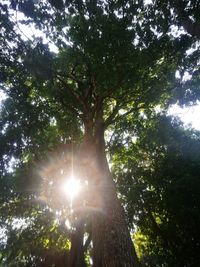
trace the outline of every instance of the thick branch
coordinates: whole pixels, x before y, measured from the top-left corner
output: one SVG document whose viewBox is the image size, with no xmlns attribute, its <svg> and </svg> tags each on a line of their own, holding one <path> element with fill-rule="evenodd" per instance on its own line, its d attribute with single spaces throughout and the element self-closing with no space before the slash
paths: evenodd
<svg viewBox="0 0 200 267">
<path fill-rule="evenodd" d="M 81 105 L 79 106 L 83 106 L 82 107 L 83 112 L 88 112 L 88 107 L 86 103 L 82 97 L 71 89 L 69 85 L 60 77 L 57 76 L 58 80 L 63 84 L 64 88 L 66 88 L 71 96 Z"/>
<path fill-rule="evenodd" d="M 89 85 L 88 88 L 88 89 L 85 94 L 85 98 L 88 99 L 91 97 L 92 97 L 92 95 L 96 88 L 96 86 L 95 82 L 94 77 L 91 77 L 90 87 Z"/>
<path fill-rule="evenodd" d="M 59 98 L 59 100 L 64 107 L 67 107 L 65 108 L 74 114 L 82 119 L 83 119 L 83 115 L 79 113 L 77 109 L 67 103 L 61 98 Z"/>
<path fill-rule="evenodd" d="M 131 108 L 131 109 L 124 113 L 125 114 L 120 115 L 120 117 L 124 117 L 132 113 L 141 110 L 139 109 L 144 109 L 146 107 L 145 103 L 144 105 L 137 107 L 139 106 L 135 107 Z"/>
<path fill-rule="evenodd" d="M 109 126 L 114 120 L 117 114 L 120 109 L 120 106 L 119 101 L 115 106 L 112 112 L 108 118 L 106 119 L 104 124 L 105 126 L 105 128 Z"/>
<path fill-rule="evenodd" d="M 117 117 L 118 112 L 122 106 L 118 105 L 116 105 L 113 111 L 110 116 L 109 116 L 105 122 L 105 127 L 107 127 L 111 124 L 117 121 L 117 120 L 130 114 L 146 107 L 145 105 L 134 107 L 130 109 L 126 112 L 121 115 L 118 115 Z"/>
</svg>

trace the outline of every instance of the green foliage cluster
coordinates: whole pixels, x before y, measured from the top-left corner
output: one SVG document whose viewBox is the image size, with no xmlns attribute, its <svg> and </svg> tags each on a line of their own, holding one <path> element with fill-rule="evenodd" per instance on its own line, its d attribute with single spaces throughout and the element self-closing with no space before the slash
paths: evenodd
<svg viewBox="0 0 200 267">
<path fill-rule="evenodd" d="M 145 127 L 143 122 L 134 133 L 129 132 L 129 139 L 126 146 L 120 146 L 121 142 L 120 138 L 116 136 L 114 153 L 112 163 L 119 191 L 125 206 L 130 227 L 136 227 L 136 231 L 134 236 L 141 262 L 146 266 L 197 266 L 199 262 L 199 223 L 200 219 L 199 214 L 200 203 L 199 192 L 200 188 L 199 173 L 200 167 L 199 163 L 200 153 L 199 133 L 192 130 L 185 130 L 178 121 L 173 121 L 165 116 L 156 116 L 148 117 Z M 134 141 L 131 141 L 134 137 L 138 137 Z"/>
</svg>

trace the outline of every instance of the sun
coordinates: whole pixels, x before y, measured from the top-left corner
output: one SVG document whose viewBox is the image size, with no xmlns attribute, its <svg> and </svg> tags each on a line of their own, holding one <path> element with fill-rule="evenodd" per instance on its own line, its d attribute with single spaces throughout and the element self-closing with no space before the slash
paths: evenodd
<svg viewBox="0 0 200 267">
<path fill-rule="evenodd" d="M 64 183 L 63 189 L 66 195 L 72 199 L 76 197 L 80 191 L 80 181 L 76 179 L 72 176 L 71 178 L 70 176 L 70 180 L 69 178 L 65 184 Z"/>
</svg>

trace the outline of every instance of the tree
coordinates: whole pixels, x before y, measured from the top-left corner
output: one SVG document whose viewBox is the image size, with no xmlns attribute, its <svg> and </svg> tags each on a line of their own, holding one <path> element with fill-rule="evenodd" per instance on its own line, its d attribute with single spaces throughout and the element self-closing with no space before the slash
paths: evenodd
<svg viewBox="0 0 200 267">
<path fill-rule="evenodd" d="M 167 106 L 170 102 L 177 99 L 192 98 L 196 92 L 192 90 L 185 90 L 193 87 L 197 80 L 188 85 L 182 78 L 176 78 L 174 73 L 178 70 L 185 71 L 193 67 L 197 63 L 197 58 L 190 55 L 186 58 L 186 52 L 192 45 L 194 41 L 186 32 L 177 37 L 173 35 L 170 29 L 171 21 L 167 19 L 161 21 L 159 30 L 156 25 L 159 15 L 148 20 L 148 16 L 151 5 L 129 1 L 64 1 L 24 2 L 11 1 L 10 8 L 6 3 L 1 5 L 3 17 L 2 24 L 5 30 L 9 28 L 8 34 L 2 36 L 7 48 L 1 56 L 2 64 L 1 82 L 8 97 L 3 105 L 1 125 L 2 133 L 1 141 L 3 145 L 1 150 L 2 176 L 6 175 L 10 159 L 14 157 L 19 160 L 19 167 L 27 162 L 34 164 L 44 159 L 48 151 L 63 143 L 70 137 L 79 143 L 79 148 L 77 154 L 82 175 L 88 180 L 90 190 L 88 195 L 87 202 L 92 231 L 93 249 L 93 266 L 137 266 L 137 258 L 134 250 L 122 207 L 117 197 L 116 190 L 108 164 L 106 156 L 105 131 L 112 131 L 116 122 L 131 114 L 136 121 L 143 110 L 149 111 L 157 105 Z M 19 31 L 20 25 L 32 23 L 42 32 L 46 38 L 57 46 L 59 53 L 52 53 L 42 37 L 24 41 L 23 36 Z M 23 13 L 25 17 L 19 22 L 13 22 L 13 12 Z M 79 244 L 84 236 L 80 235 Z M 17 27 L 19 33 L 15 34 Z M 67 154 L 67 149 L 63 150 Z"/>
<path fill-rule="evenodd" d="M 134 143 L 128 140 L 126 147 L 120 146 L 121 140 L 117 133 L 113 145 L 115 147 L 113 155 L 113 172 L 118 182 L 118 188 L 126 205 L 127 216 L 130 223 L 138 226 L 135 236 L 136 243 L 140 253 L 141 260 L 145 266 L 194 266 L 198 265 L 199 259 L 199 246 L 198 235 L 200 218 L 198 212 L 200 200 L 199 197 L 199 188 L 200 184 L 199 177 L 199 132 L 192 130 L 185 130 L 179 122 L 163 115 L 150 114 L 146 120 L 146 124 L 142 123 L 136 128 L 134 124 L 135 131 L 129 133 L 138 137 Z"/>
</svg>

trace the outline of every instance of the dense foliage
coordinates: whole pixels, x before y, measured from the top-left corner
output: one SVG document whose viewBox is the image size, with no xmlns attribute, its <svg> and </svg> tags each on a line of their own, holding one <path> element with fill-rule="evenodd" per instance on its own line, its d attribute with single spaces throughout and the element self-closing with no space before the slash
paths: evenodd
<svg viewBox="0 0 200 267">
<path fill-rule="evenodd" d="M 74 167 L 78 177 L 87 178 L 81 167 L 86 163 L 80 159 L 80 153 L 85 135 L 97 141 L 99 132 L 105 133 L 106 149 L 119 197 L 124 205 L 127 221 L 133 237 L 141 264 L 145 266 L 198 266 L 200 252 L 199 237 L 200 179 L 199 133 L 191 130 L 185 130 L 180 123 L 167 117 L 165 113 L 170 104 L 190 105 L 199 99 L 199 52 L 200 23 L 199 16 L 200 7 L 198 1 L 100 1 L 31 1 L 1 1 L 0 6 L 0 48 L 0 89 L 6 97 L 1 103 L 0 132 L 0 224 L 1 248 L 0 261 L 3 266 L 67 266 L 71 247 L 81 224 L 84 225 L 85 243 L 82 249 L 86 259 L 81 266 L 90 266 L 93 253 L 91 243 L 91 212 L 71 213 L 71 203 L 63 194 L 60 188 L 71 170 L 71 158 L 74 157 Z M 84 203 L 91 203 L 87 195 L 88 186 L 84 185 L 83 194 L 77 197 L 74 206 L 78 209 Z M 34 28 L 32 36 L 23 32 L 23 26 Z M 156 108 L 160 110 L 160 115 L 156 113 Z M 35 36 L 37 29 L 40 35 Z M 115 242 L 115 237 L 110 237 Z"/>
<path fill-rule="evenodd" d="M 135 138 L 133 134 L 129 133 L 126 146 L 121 146 L 120 136 L 117 136 L 114 142 L 113 159 L 113 170 L 122 199 L 126 207 L 127 217 L 132 227 L 136 226 L 136 231 L 134 237 L 142 263 L 146 266 L 197 266 L 199 262 L 199 242 L 198 238 L 199 234 L 199 206 L 200 202 L 199 195 L 200 186 L 199 179 L 199 136 L 199 132 L 184 130 L 178 121 L 172 121 L 164 116 L 157 116 L 153 117 L 149 117 L 145 124 L 143 123 L 136 128 L 135 135 L 139 136 L 134 142 L 130 141 L 130 137 Z"/>
</svg>

